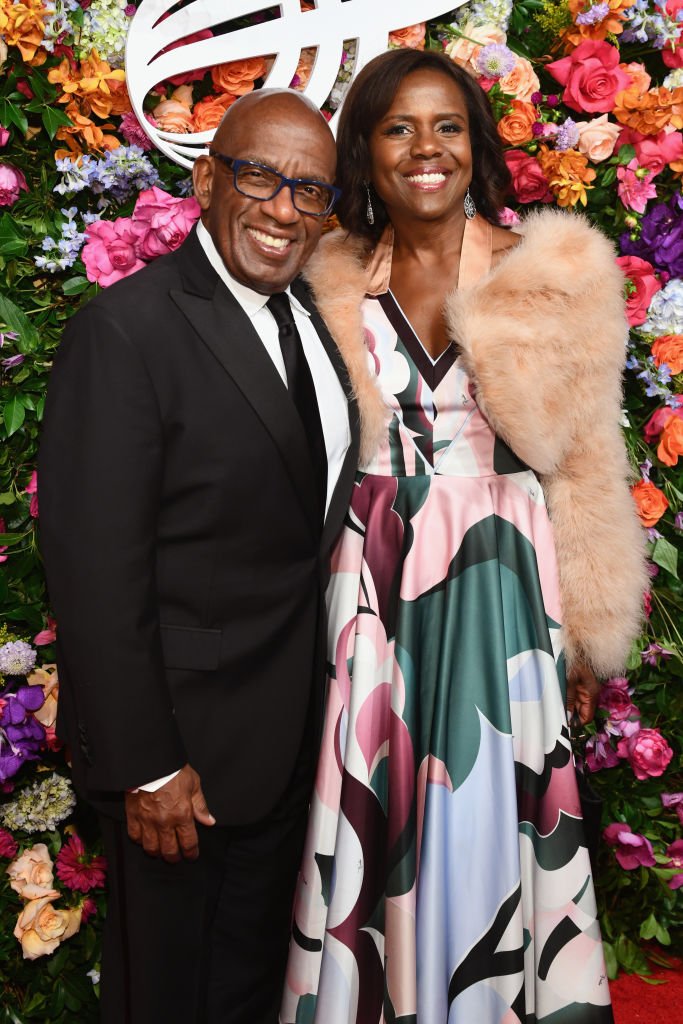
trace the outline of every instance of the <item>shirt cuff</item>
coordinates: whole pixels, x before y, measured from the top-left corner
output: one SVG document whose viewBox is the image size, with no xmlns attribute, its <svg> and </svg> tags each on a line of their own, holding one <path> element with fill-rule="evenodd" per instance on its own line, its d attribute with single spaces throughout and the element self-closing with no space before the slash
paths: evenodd
<svg viewBox="0 0 683 1024">
<path fill-rule="evenodd" d="M 139 786 L 137 788 L 127 791 L 133 793 L 139 792 L 141 790 L 147 792 L 155 792 L 178 775 L 181 771 L 178 770 L 164 777 Z"/>
</svg>

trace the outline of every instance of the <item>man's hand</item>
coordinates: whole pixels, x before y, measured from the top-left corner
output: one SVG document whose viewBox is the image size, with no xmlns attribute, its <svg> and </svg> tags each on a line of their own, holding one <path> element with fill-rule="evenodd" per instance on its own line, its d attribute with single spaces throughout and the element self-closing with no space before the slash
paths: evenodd
<svg viewBox="0 0 683 1024">
<path fill-rule="evenodd" d="M 195 820 L 206 826 L 214 826 L 215 820 L 209 811 L 202 790 L 199 776 L 190 765 L 186 764 L 174 778 L 154 792 L 139 791 L 126 794 L 125 800 L 128 834 L 133 841 L 141 844 L 148 854 L 161 857 L 171 863 L 176 863 L 183 857 L 190 860 L 196 859 L 199 853 L 198 838 L 195 825 Z"/>
<path fill-rule="evenodd" d="M 570 720 L 575 710 L 583 725 L 592 721 L 594 717 L 601 686 L 591 669 L 584 665 L 578 665 L 568 673 L 567 682 L 567 710 Z"/>
</svg>

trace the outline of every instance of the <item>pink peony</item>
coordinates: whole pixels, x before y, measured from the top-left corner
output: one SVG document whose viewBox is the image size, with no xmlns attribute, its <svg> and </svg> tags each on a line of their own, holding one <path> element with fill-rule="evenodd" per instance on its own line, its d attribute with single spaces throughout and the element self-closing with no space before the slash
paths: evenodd
<svg viewBox="0 0 683 1024">
<path fill-rule="evenodd" d="M 673 756 L 673 751 L 658 729 L 645 729 L 641 728 L 624 737 L 617 746 L 617 752 L 620 757 L 627 758 L 637 778 L 642 781 L 650 777 L 657 777 L 662 775 Z"/>
<path fill-rule="evenodd" d="M 649 445 L 658 439 L 666 423 L 670 420 L 673 415 L 683 419 L 683 395 L 675 395 L 676 407 L 665 406 L 656 410 L 644 426 L 643 431 L 644 438 Z"/>
<path fill-rule="evenodd" d="M 12 859 L 14 858 L 18 850 L 18 844 L 10 832 L 0 827 L 0 857 Z"/>
<path fill-rule="evenodd" d="M 631 701 L 631 695 L 633 691 L 629 686 L 627 678 L 621 677 L 615 677 L 607 680 L 602 686 L 599 697 L 598 706 L 607 712 L 612 722 L 620 722 L 630 718 L 637 718 L 641 716 L 638 709 Z"/>
<path fill-rule="evenodd" d="M 617 152 L 624 144 L 634 145 L 637 163 L 641 166 L 648 169 L 656 176 L 670 163 L 683 159 L 683 135 L 669 126 L 655 135 L 646 136 L 632 128 L 624 127 L 620 132 L 615 149 Z"/>
<path fill-rule="evenodd" d="M 30 514 L 33 518 L 39 518 L 38 487 L 37 473 L 34 469 L 29 482 L 25 489 L 25 493 L 31 495 L 30 510 L 29 508 Z"/>
<path fill-rule="evenodd" d="M 522 203 L 529 203 L 537 201 L 552 202 L 552 195 L 549 190 L 548 182 L 537 160 L 533 157 L 519 150 L 511 149 L 504 152 L 505 160 L 512 177 L 513 190 L 518 201 Z"/>
<path fill-rule="evenodd" d="M 629 824 L 613 823 L 604 830 L 603 837 L 607 844 L 616 847 L 615 855 L 621 867 L 627 870 L 633 870 L 643 866 L 650 867 L 655 865 L 655 859 L 650 841 L 642 835 L 633 833 Z"/>
<path fill-rule="evenodd" d="M 156 186 L 140 193 L 132 217 L 139 235 L 136 244 L 136 252 L 143 259 L 150 260 L 176 250 L 183 242 L 199 217 L 201 210 L 195 197 L 175 198 Z"/>
<path fill-rule="evenodd" d="M 121 121 L 120 130 L 127 142 L 137 145 L 145 151 L 149 151 L 153 149 L 154 144 L 145 131 L 143 127 L 133 111 L 131 110 L 124 115 Z M 145 114 L 145 119 L 153 126 L 157 125 L 155 119 L 149 114 Z"/>
<path fill-rule="evenodd" d="M 624 206 L 639 213 L 644 213 L 648 200 L 657 196 L 657 190 L 652 181 L 654 177 L 654 172 L 639 167 L 637 159 L 633 158 L 627 166 L 621 165 L 617 168 L 617 175 L 619 180 L 618 191 L 619 198 Z"/>
<path fill-rule="evenodd" d="M 17 168 L 10 164 L 0 164 L 0 206 L 11 206 L 15 203 L 19 196 L 20 190 L 28 191 L 28 187 L 23 172 Z"/>
<path fill-rule="evenodd" d="M 676 840 L 667 847 L 666 854 L 670 857 L 670 861 L 664 867 L 670 869 L 678 869 L 679 873 L 672 877 L 668 882 L 668 886 L 673 890 L 680 888 L 683 884 L 683 840 Z"/>
<path fill-rule="evenodd" d="M 62 847 L 55 860 L 55 866 L 57 875 L 64 885 L 71 889 L 85 893 L 96 887 L 100 888 L 104 886 L 106 874 L 106 859 L 102 856 L 91 857 L 87 854 L 83 843 L 79 836 L 74 834 L 69 839 Z"/>
<path fill-rule="evenodd" d="M 627 297 L 626 310 L 628 321 L 631 326 L 636 326 L 645 322 L 649 305 L 654 294 L 661 289 L 661 284 L 656 278 L 652 265 L 647 261 L 635 256 L 619 256 L 616 261 L 631 284 L 633 289 Z"/>
<path fill-rule="evenodd" d="M 605 731 L 589 738 L 586 744 L 585 753 L 585 760 L 591 772 L 596 772 L 603 769 L 613 767 L 619 764 L 619 757 L 610 742 L 610 737 Z"/>
<path fill-rule="evenodd" d="M 609 112 L 614 108 L 616 94 L 631 85 L 631 77 L 619 67 L 619 50 L 605 41 L 584 40 L 569 56 L 547 64 L 547 69 L 564 87 L 563 100 L 566 105 L 579 112 L 603 113 Z"/>
<path fill-rule="evenodd" d="M 88 280 L 106 287 L 142 268 L 145 263 L 137 256 L 136 245 L 139 235 L 131 218 L 119 218 L 112 221 L 101 220 L 89 225 L 86 232 L 88 240 L 83 248 L 81 255 L 86 267 Z"/>
</svg>

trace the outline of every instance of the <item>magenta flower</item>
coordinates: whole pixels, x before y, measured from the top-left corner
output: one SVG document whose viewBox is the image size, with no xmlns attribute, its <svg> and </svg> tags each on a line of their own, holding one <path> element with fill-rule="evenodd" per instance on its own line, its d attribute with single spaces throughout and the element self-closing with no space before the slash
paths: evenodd
<svg viewBox="0 0 683 1024">
<path fill-rule="evenodd" d="M 657 196 L 657 190 L 652 181 L 655 176 L 654 172 L 638 166 L 636 157 L 627 166 L 618 166 L 617 175 L 619 180 L 618 191 L 619 198 L 624 206 L 639 213 L 644 213 L 648 200 Z"/>
<path fill-rule="evenodd" d="M 10 832 L 0 827 L 0 857 L 11 859 L 14 858 L 18 850 L 18 844 Z"/>
<path fill-rule="evenodd" d="M 643 664 L 648 664 L 655 667 L 658 665 L 658 658 L 667 659 L 671 657 L 673 652 L 655 643 L 650 643 L 648 647 L 641 652 L 641 657 Z M 650 575 L 654 576 L 658 574 L 650 572 Z"/>
<path fill-rule="evenodd" d="M 36 646 L 43 646 L 55 642 L 56 638 L 56 629 L 57 625 L 56 620 L 52 618 L 48 615 L 45 629 L 39 632 L 33 639 L 33 644 Z"/>
<path fill-rule="evenodd" d="M 4 147 L 7 143 L 9 139 L 10 133 L 8 129 L 1 125 L 0 126 L 0 148 Z"/>
<path fill-rule="evenodd" d="M 198 219 L 201 211 L 197 201 L 194 197 L 176 198 L 158 187 L 154 186 L 140 193 L 133 214 L 133 221 L 137 235 L 135 246 L 138 256 L 146 260 L 152 260 L 159 256 L 175 251 L 183 242 Z"/>
<path fill-rule="evenodd" d="M 140 233 L 130 218 L 122 217 L 112 221 L 100 220 L 88 226 L 86 233 L 88 240 L 82 250 L 81 256 L 86 267 L 88 281 L 97 282 L 101 287 L 106 287 L 142 268 L 146 264 L 137 256 L 136 246 Z"/>
<path fill-rule="evenodd" d="M 86 852 L 84 844 L 78 835 L 72 835 L 62 847 L 55 860 L 56 873 L 60 880 L 70 889 L 85 893 L 96 887 L 102 887 L 105 881 L 106 873 L 106 859 L 102 856 L 90 857 Z"/>
<path fill-rule="evenodd" d="M 150 138 L 147 134 L 133 111 L 129 111 L 123 117 L 121 121 L 120 128 L 121 133 L 128 142 L 136 145 L 145 151 L 153 150 L 153 144 Z M 156 126 L 156 120 L 149 114 L 145 114 L 146 119 L 151 125 Z"/>
<path fill-rule="evenodd" d="M 642 781 L 648 778 L 661 776 L 673 757 L 673 751 L 658 729 L 638 729 L 620 741 L 617 747 L 617 752 L 620 757 L 627 758 L 637 778 Z"/>
<path fill-rule="evenodd" d="M 623 677 L 615 677 L 607 680 L 602 687 L 599 698 L 598 706 L 607 712 L 612 722 L 621 722 L 630 718 L 640 718 L 640 711 L 631 701 L 631 696 L 633 689 L 629 687 L 628 680 Z"/>
<path fill-rule="evenodd" d="M 31 495 L 30 510 L 29 508 L 30 514 L 33 518 L 38 518 L 39 514 L 38 493 L 38 487 L 37 472 L 34 470 L 28 484 L 25 489 L 25 493 Z"/>
<path fill-rule="evenodd" d="M 672 877 L 668 882 L 668 886 L 673 890 L 680 888 L 683 884 L 683 840 L 677 840 L 667 847 L 666 854 L 671 858 L 668 864 L 662 866 L 671 869 L 679 869 L 679 873 Z"/>
<path fill-rule="evenodd" d="M 650 841 L 642 835 L 633 833 L 629 824 L 613 823 L 604 830 L 603 837 L 607 844 L 615 847 L 616 858 L 621 867 L 626 870 L 634 870 L 641 866 L 650 867 L 655 865 L 655 859 Z"/>
<path fill-rule="evenodd" d="M 81 924 L 86 924 L 97 912 L 97 906 L 94 899 L 91 897 L 86 897 L 81 905 Z"/>
<path fill-rule="evenodd" d="M 592 737 L 587 741 L 585 751 L 585 760 L 591 772 L 596 772 L 605 768 L 609 768 L 618 765 L 620 760 L 616 752 L 610 742 L 610 737 L 605 731 Z"/>
<path fill-rule="evenodd" d="M 21 190 L 29 191 L 26 180 L 22 171 L 10 164 L 0 164 L 0 206 L 12 206 L 18 198 Z"/>
<path fill-rule="evenodd" d="M 683 792 L 676 793 L 661 793 L 660 796 L 662 804 L 666 808 L 674 808 L 677 814 L 681 825 L 683 825 Z"/>
</svg>

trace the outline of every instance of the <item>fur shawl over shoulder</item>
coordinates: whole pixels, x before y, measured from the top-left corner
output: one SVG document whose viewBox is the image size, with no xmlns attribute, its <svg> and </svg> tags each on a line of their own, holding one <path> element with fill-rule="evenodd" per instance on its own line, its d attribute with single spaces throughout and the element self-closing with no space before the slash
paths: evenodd
<svg viewBox="0 0 683 1024">
<path fill-rule="evenodd" d="M 565 648 L 568 666 L 584 661 L 603 677 L 621 671 L 631 642 L 640 627 L 643 589 L 648 584 L 644 567 L 644 537 L 628 487 L 630 472 L 620 427 L 621 381 L 628 327 L 624 315 L 623 278 L 608 240 L 582 217 L 553 210 L 532 214 L 525 222 L 522 241 L 473 287 L 453 292 L 446 301 L 446 320 L 477 393 L 477 400 L 493 429 L 541 478 L 553 527 L 561 586 Z M 360 306 L 365 294 L 367 251 L 363 242 L 336 231 L 324 239 L 306 270 L 317 304 L 339 346 L 351 378 L 360 409 L 362 433 L 361 464 L 369 459 L 385 435 L 388 412 L 371 372 L 364 344 Z"/>
</svg>

